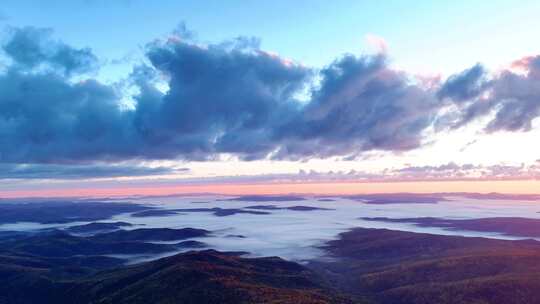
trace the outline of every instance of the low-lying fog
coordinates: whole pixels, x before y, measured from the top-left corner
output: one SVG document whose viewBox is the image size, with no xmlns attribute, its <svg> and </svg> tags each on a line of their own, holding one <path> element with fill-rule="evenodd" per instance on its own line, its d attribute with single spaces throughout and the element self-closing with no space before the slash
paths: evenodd
<svg viewBox="0 0 540 304">
<path fill-rule="evenodd" d="M 432 217 L 450 219 L 468 219 L 502 217 L 519 217 L 540 219 L 540 207 L 536 201 L 513 200 L 492 200 L 451 197 L 436 203 L 409 203 L 367 204 L 353 199 L 334 197 L 325 199 L 308 197 L 304 200 L 296 201 L 247 201 L 225 200 L 231 197 L 191 196 L 187 197 L 133 198 L 133 203 L 146 204 L 166 209 L 191 209 L 212 208 L 235 209 L 260 212 L 263 214 L 242 213 L 220 216 L 211 211 L 197 210 L 177 211 L 177 214 L 162 216 L 149 216 L 137 217 L 130 214 L 121 214 L 100 222 L 128 222 L 135 225 L 124 229 L 149 228 L 202 228 L 212 231 L 212 236 L 194 239 L 206 243 L 209 248 L 226 251 L 247 251 L 253 256 L 277 256 L 298 261 L 321 257 L 324 252 L 316 247 L 328 240 L 335 239 L 339 233 L 355 227 L 380 228 L 450 235 L 478 236 L 507 239 L 519 239 L 524 237 L 509 236 L 494 232 L 469 231 L 417 226 L 413 223 L 406 223 L 365 220 L 360 218 L 405 218 Z M 0 230 L 30 230 L 44 228 L 64 228 L 89 222 L 74 222 L 65 224 L 54 224 L 20 223 L 0 225 Z M 284 209 L 293 206 L 324 208 L 324 210 L 304 208 L 298 210 Z M 157 257 L 139 256 L 134 262 Z M 244 209 L 249 206 L 260 206 L 256 209 Z M 261 207 L 272 205 L 280 208 Z"/>
</svg>

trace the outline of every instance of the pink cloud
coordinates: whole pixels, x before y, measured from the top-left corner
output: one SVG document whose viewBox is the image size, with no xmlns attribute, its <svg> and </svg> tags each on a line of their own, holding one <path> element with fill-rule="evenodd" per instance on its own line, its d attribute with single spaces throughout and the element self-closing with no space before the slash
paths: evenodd
<svg viewBox="0 0 540 304">
<path fill-rule="evenodd" d="M 367 43 L 370 48 L 374 51 L 379 54 L 387 54 L 388 50 L 388 44 L 385 39 L 379 36 L 372 34 L 366 34 L 365 37 Z"/>
</svg>

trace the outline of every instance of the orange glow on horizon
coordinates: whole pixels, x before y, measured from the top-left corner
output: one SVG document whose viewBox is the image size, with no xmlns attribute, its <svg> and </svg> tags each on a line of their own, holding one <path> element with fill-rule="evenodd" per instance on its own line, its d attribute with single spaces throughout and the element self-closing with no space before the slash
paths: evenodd
<svg viewBox="0 0 540 304">
<path fill-rule="evenodd" d="M 239 184 L 187 185 L 152 187 L 148 186 L 138 187 L 108 188 L 86 188 L 64 189 L 29 190 L 0 191 L 0 198 L 35 197 L 102 197 L 107 196 L 162 195 L 208 193 L 229 195 L 268 194 L 278 195 L 287 194 L 342 195 L 374 193 L 396 193 L 400 192 L 421 193 L 454 192 L 464 192 L 487 193 L 494 192 L 512 194 L 540 194 L 540 181 L 534 180 L 518 181 L 455 181 L 409 182 L 349 183 L 344 182 L 324 183 L 308 183 L 259 184 Z"/>
</svg>

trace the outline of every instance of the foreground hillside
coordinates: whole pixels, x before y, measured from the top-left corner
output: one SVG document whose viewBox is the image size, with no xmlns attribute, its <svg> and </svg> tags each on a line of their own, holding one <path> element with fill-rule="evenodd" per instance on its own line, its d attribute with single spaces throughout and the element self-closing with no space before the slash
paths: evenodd
<svg viewBox="0 0 540 304">
<path fill-rule="evenodd" d="M 481 304 L 523 304 L 540 303 L 540 243 L 535 241 L 511 241 L 453 236 L 446 236 L 377 229 L 367 229 L 360 228 L 340 234 L 340 239 L 329 242 L 325 248 L 335 259 L 331 262 L 312 263 L 311 267 L 330 279 L 336 287 L 353 295 L 367 297 L 378 303 L 391 304 L 429 304 L 433 303 L 448 304 L 468 303 Z"/>
<path fill-rule="evenodd" d="M 300 265 L 277 258 L 263 258 L 249 259 L 211 250 L 180 254 L 151 262 L 104 271 L 82 278 L 60 279 L 54 276 L 55 265 L 38 259 L 28 259 L 26 265 L 9 266 L 10 260 L 3 260 L 4 264 L 0 265 L 0 304 L 19 304 L 28 303 L 55 304 L 111 303 L 118 304 L 166 304 L 177 303 L 210 304 L 265 303 L 346 304 L 352 302 L 319 284 L 314 273 Z M 96 269 L 104 266 L 102 261 Z"/>
<path fill-rule="evenodd" d="M 88 279 L 77 282 L 76 286 L 68 293 L 69 297 L 77 297 L 81 300 L 86 299 L 101 303 L 195 303 L 280 303 L 352 303 L 337 296 L 334 292 L 324 288 L 314 281 L 315 274 L 300 265 L 277 258 L 266 258 L 248 259 L 211 250 L 182 254 L 152 262 L 122 269 L 105 272 Z"/>
</svg>

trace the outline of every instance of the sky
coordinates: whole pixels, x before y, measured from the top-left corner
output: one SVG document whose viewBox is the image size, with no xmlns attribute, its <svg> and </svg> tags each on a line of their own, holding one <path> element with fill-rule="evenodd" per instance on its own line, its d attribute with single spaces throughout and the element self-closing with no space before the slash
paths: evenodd
<svg viewBox="0 0 540 304">
<path fill-rule="evenodd" d="M 5 0 L 0 6 L 0 197 L 93 195 L 189 192 L 253 193 L 420 192 L 450 191 L 536 193 L 540 171 L 540 120 L 540 53 L 538 1 L 456 1 L 446 3 L 441 1 L 332 1 L 167 1 L 117 0 L 43 1 Z"/>
</svg>

